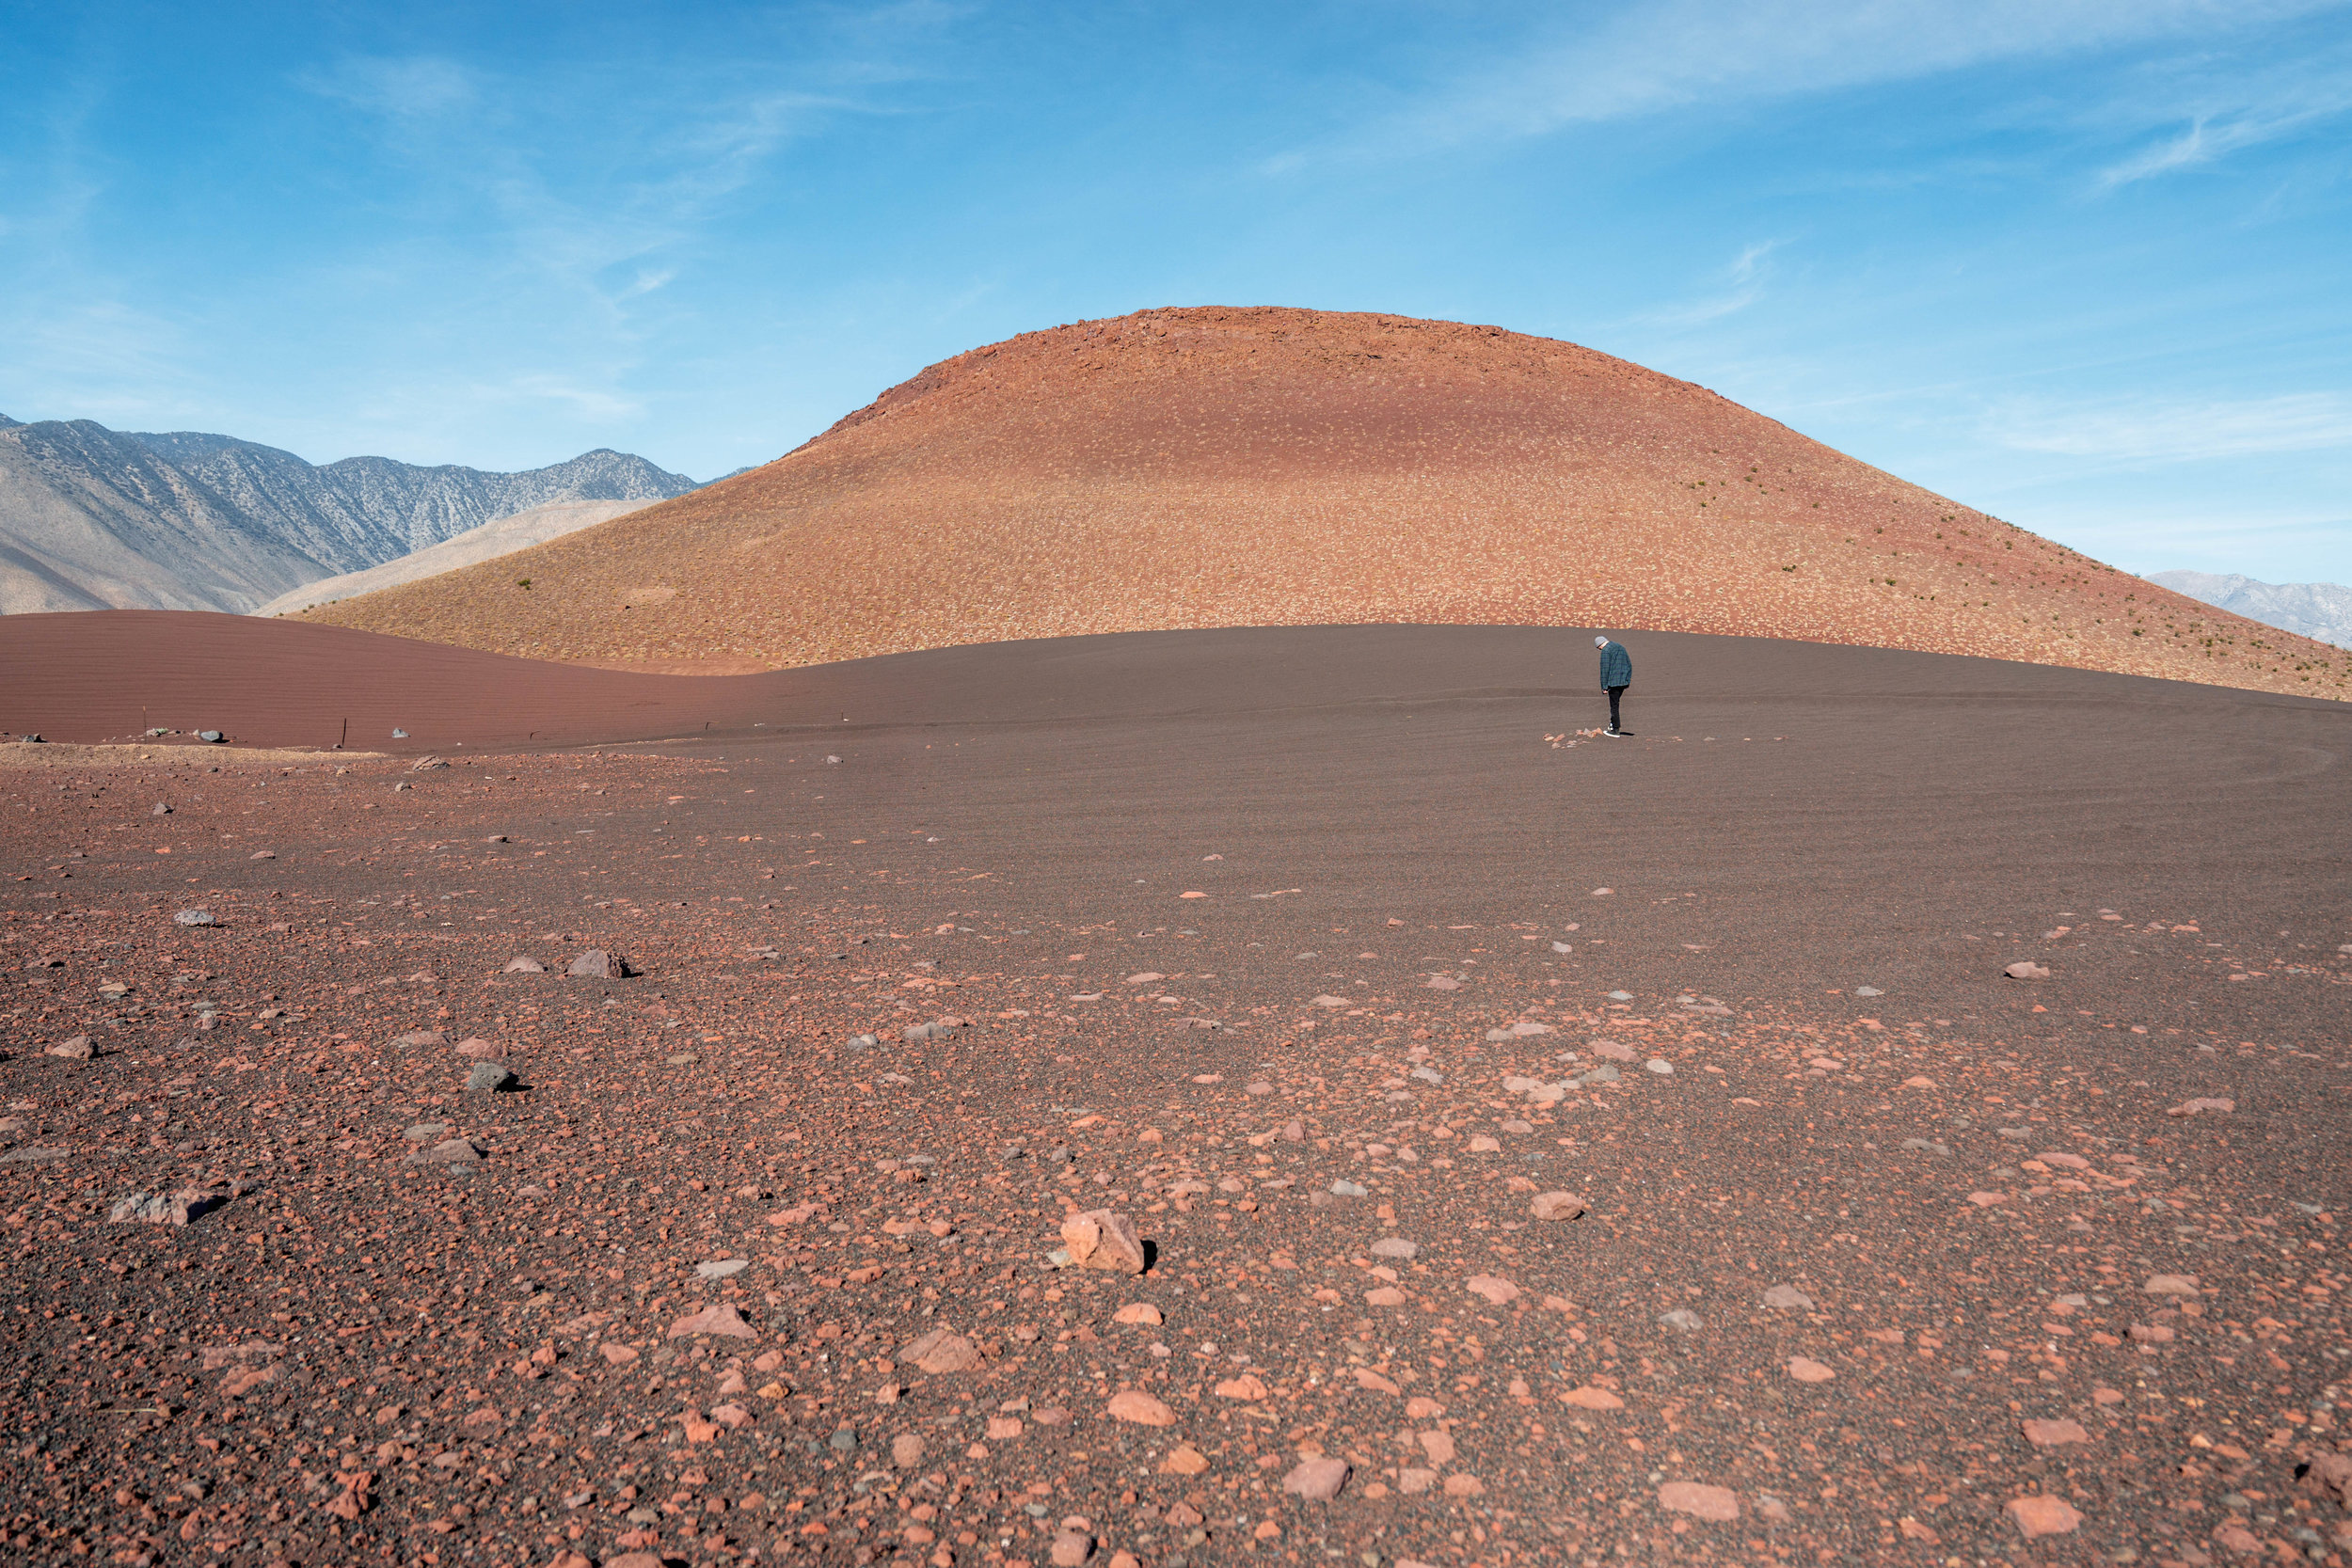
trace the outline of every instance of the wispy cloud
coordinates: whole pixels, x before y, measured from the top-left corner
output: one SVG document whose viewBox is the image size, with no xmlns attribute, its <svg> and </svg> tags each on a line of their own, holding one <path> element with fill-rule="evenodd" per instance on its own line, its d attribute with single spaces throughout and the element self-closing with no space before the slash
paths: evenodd
<svg viewBox="0 0 2352 1568">
<path fill-rule="evenodd" d="M 609 423 L 632 418 L 643 412 L 643 404 L 639 400 L 614 395 L 598 388 L 577 385 L 572 378 L 555 374 L 527 374 L 515 377 L 503 385 L 478 388 L 482 402 L 552 402 L 571 408 L 580 417 L 592 421 Z"/>
<path fill-rule="evenodd" d="M 2297 71 L 2285 82 L 2264 76 L 2231 85 L 2226 92 L 2208 87 L 2190 87 L 2178 94 L 2187 102 L 2155 141 L 2099 172 L 2097 183 L 2106 190 L 2211 165 L 2250 147 L 2298 137 L 2352 110 L 2352 51 L 2337 50 L 2329 71 Z"/>
<path fill-rule="evenodd" d="M 1691 327 L 1715 322 L 1746 309 L 1763 295 L 1769 257 L 1784 244 L 1776 239 L 1749 245 L 1719 276 L 1721 286 L 1701 299 L 1644 312 L 1635 319 L 1645 325 L 1671 327 Z"/>
<path fill-rule="evenodd" d="M 2012 404 L 1998 410 L 1989 419 L 1987 434 L 1998 444 L 2014 450 L 2113 463 L 2169 464 L 2252 455 L 2352 448 L 2352 398 L 2328 391 L 2250 400 L 2060 407 Z"/>
<path fill-rule="evenodd" d="M 599 63 L 497 76 L 441 57 L 348 57 L 299 73 L 296 86 L 348 111 L 348 124 L 407 177 L 403 198 L 418 211 L 418 233 L 465 235 L 484 294 L 528 284 L 546 311 L 571 317 L 568 332 L 597 348 L 608 373 L 622 374 L 651 300 L 696 266 L 713 224 L 792 147 L 848 117 L 898 112 L 878 87 L 819 92 L 777 85 L 777 74 L 794 70 L 819 82 L 888 78 L 879 55 L 947 13 L 920 4 L 861 32 L 851 54 L 761 67 L 750 61 L 660 63 L 620 87 L 603 79 Z"/>
<path fill-rule="evenodd" d="M 2283 19 L 2332 7 L 2337 0 L 1680 0 L 1619 6 L 1594 23 L 1529 39 L 1508 62 L 1470 68 L 1411 96 L 1404 106 L 1323 148 L 1295 150 L 1268 162 L 1272 171 L 1289 170 L 1326 155 L 1391 155 L 1539 135 L 1577 124 L 1618 120 L 1708 103 L 1735 103 L 1904 80 L 1994 61 L 2053 55 L 2156 38 L 2211 32 Z"/>
<path fill-rule="evenodd" d="M 435 56 L 389 57 L 347 56 L 326 66 L 310 69 L 297 74 L 297 83 L 308 90 L 369 112 L 403 121 L 428 121 L 474 105 L 481 98 L 482 78 L 476 71 L 458 62 Z"/>
</svg>

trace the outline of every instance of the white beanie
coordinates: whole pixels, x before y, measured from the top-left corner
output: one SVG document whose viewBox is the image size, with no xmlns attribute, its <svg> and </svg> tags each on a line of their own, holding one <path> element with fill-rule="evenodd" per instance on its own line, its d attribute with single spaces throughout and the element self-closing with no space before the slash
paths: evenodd
<svg viewBox="0 0 2352 1568">
<path fill-rule="evenodd" d="M 1597 647 L 1605 647 L 1609 640 L 1604 636 L 1596 636 L 1595 642 Z"/>
</svg>

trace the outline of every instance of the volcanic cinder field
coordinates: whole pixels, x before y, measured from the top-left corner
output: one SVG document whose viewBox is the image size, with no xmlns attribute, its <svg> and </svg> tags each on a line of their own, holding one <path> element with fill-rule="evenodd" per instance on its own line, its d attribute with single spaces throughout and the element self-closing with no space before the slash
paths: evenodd
<svg viewBox="0 0 2352 1568">
<path fill-rule="evenodd" d="M 737 677 L 688 679 L 560 667 L 289 623 L 122 614 L 0 621 L 0 726 L 45 734 L 0 771 L 7 1268 L 0 1521 L 12 1562 L 996 1564 L 2341 1561 L 2345 1529 L 2347 865 L 2352 708 L 2291 695 L 1942 654 L 1631 630 L 1630 739 L 1601 739 L 1589 628 L 1323 626 L 1011 641 Z M 143 728 L 227 730 L 234 746 L 132 741 Z"/>
</svg>

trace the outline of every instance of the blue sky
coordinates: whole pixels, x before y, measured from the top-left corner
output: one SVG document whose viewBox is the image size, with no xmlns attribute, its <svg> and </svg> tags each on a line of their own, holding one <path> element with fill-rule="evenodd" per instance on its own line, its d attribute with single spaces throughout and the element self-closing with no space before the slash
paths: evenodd
<svg viewBox="0 0 2352 1568">
<path fill-rule="evenodd" d="M 1839 0 L 1504 6 L 1434 3 L 721 5 L 0 4 L 0 412 L 137 428 L 223 430 L 323 461 L 361 452 L 510 469 L 611 445 L 703 478 L 776 455 L 930 361 L 1024 330 L 1160 305 L 1273 303 L 1480 321 L 1575 341 L 1700 382 L 1846 451 L 2121 565 L 2352 581 L 2352 8 L 2318 0 Z"/>
</svg>

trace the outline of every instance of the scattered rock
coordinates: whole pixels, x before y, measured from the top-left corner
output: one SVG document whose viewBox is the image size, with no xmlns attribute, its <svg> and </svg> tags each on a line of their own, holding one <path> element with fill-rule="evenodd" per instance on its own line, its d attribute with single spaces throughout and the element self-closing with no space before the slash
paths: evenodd
<svg viewBox="0 0 2352 1568">
<path fill-rule="evenodd" d="M 75 1035 L 47 1048 L 45 1054 L 56 1057 L 79 1060 L 88 1060 L 95 1054 L 89 1037 L 86 1035 Z"/>
<path fill-rule="evenodd" d="M 2199 1098 L 2190 1100 L 2169 1109 L 2167 1114 L 2174 1117 L 2186 1117 L 2204 1113 L 2230 1114 L 2234 1112 L 2234 1100 L 2219 1098 Z"/>
<path fill-rule="evenodd" d="M 427 1148 L 413 1149 L 405 1158 L 405 1163 L 411 1164 L 437 1164 L 453 1166 L 471 1165 L 481 1159 L 484 1151 L 469 1140 L 453 1139 Z"/>
<path fill-rule="evenodd" d="M 570 976 L 612 979 L 628 977 L 637 974 L 622 957 L 605 950 L 590 950 L 575 958 L 567 968 Z"/>
<path fill-rule="evenodd" d="M 2090 1442 L 2090 1433 L 2077 1422 L 2069 1418 L 2027 1419 L 2021 1423 L 2023 1432 L 2027 1440 L 2036 1447 L 2048 1447 Z"/>
<path fill-rule="evenodd" d="M 546 972 L 545 966 L 535 958 L 526 956 L 519 956 L 508 960 L 501 973 L 510 974 L 525 973 L 532 974 L 541 974 Z"/>
<path fill-rule="evenodd" d="M 2008 965 L 2003 973 L 2010 978 L 2024 980 L 2048 979 L 2051 974 L 2049 970 L 2029 960 L 2021 960 Z"/>
<path fill-rule="evenodd" d="M 1604 1085 L 1619 1082 L 1621 1075 L 1617 1068 L 1613 1065 L 1605 1065 L 1581 1074 L 1575 1081 L 1578 1085 Z"/>
<path fill-rule="evenodd" d="M 1933 1153 L 1940 1156 L 1949 1156 L 1952 1150 L 1944 1143 L 1920 1137 L 1905 1137 L 1899 1146 L 1905 1149 Z"/>
<path fill-rule="evenodd" d="M 440 1137 L 449 1131 L 448 1124 L 429 1123 L 420 1123 L 405 1129 L 403 1135 L 408 1141 L 421 1143 Z"/>
<path fill-rule="evenodd" d="M 852 1037 L 846 1042 L 847 1048 L 852 1050 L 867 1050 L 876 1048 L 880 1044 L 878 1037 L 871 1034 L 861 1034 Z"/>
<path fill-rule="evenodd" d="M 1637 1055 L 1632 1048 L 1613 1040 L 1596 1038 L 1588 1041 L 1588 1047 L 1596 1054 L 1605 1059 L 1621 1062 L 1632 1062 Z"/>
<path fill-rule="evenodd" d="M 468 1093 L 485 1092 L 491 1093 L 506 1091 L 516 1086 L 517 1081 L 513 1073 L 502 1064 L 486 1061 L 477 1061 L 470 1067 L 465 1086 Z"/>
<path fill-rule="evenodd" d="M 1333 1180 L 1328 1189 L 1330 1196 L 1347 1197 L 1362 1197 L 1368 1196 L 1368 1189 L 1359 1183 L 1343 1179 Z"/>
<path fill-rule="evenodd" d="M 2312 1456 L 2308 1469 L 2300 1479 L 2304 1489 L 2324 1494 L 2332 1491 L 2341 1499 L 2352 1503 L 2352 1455 L 2337 1452 L 2322 1452 Z"/>
<path fill-rule="evenodd" d="M 2144 1294 L 2195 1296 L 2201 1294 L 2201 1284 L 2199 1276 L 2182 1275 L 2161 1274 L 2149 1277 L 2142 1287 Z"/>
<path fill-rule="evenodd" d="M 1335 1457 L 1319 1457 L 1303 1461 L 1285 1475 L 1282 1490 L 1311 1501 L 1329 1501 L 1337 1497 L 1350 1479 L 1352 1468 L 1345 1460 Z"/>
<path fill-rule="evenodd" d="M 394 1037 L 392 1043 L 397 1046 L 412 1048 L 419 1047 L 439 1046 L 446 1043 L 446 1035 L 441 1030 L 413 1030 Z"/>
<path fill-rule="evenodd" d="M 1410 1260 L 1418 1255 L 1419 1243 L 1400 1238 L 1384 1236 L 1373 1243 L 1370 1250 L 1373 1257 Z"/>
<path fill-rule="evenodd" d="M 1814 1299 L 1794 1286 L 1783 1284 L 1769 1288 L 1763 1294 L 1763 1305 L 1773 1308 L 1812 1310 L 1816 1305 Z"/>
<path fill-rule="evenodd" d="M 1661 1058 L 1653 1058 L 1645 1063 L 1645 1070 L 1662 1076 L 1674 1074 L 1675 1069 L 1672 1064 Z"/>
<path fill-rule="evenodd" d="M 209 911 L 201 909 L 177 911 L 173 917 L 174 923 L 182 927 L 209 927 L 217 924 L 214 916 Z"/>
<path fill-rule="evenodd" d="M 1531 1212 L 1536 1219 L 1556 1222 L 1573 1221 L 1587 1212 L 1587 1206 L 1579 1196 L 1564 1192 L 1546 1192 L 1535 1195 L 1531 1204 Z"/>
<path fill-rule="evenodd" d="M 225 1367 L 246 1368 L 270 1365 L 284 1354 L 284 1344 L 253 1339 L 228 1345 L 202 1347 L 199 1353 L 199 1370 L 208 1372 L 217 1370 Z"/>
<path fill-rule="evenodd" d="M 110 1222 L 185 1226 L 255 1188 L 254 1183 L 239 1180 L 225 1185 L 183 1189 L 167 1194 L 134 1193 L 117 1201 L 108 1212 Z"/>
<path fill-rule="evenodd" d="M 668 1329 L 666 1338 L 701 1335 L 714 1335 L 731 1338 L 755 1339 L 759 1337 L 757 1331 L 744 1322 L 733 1304 L 723 1302 L 711 1305 L 700 1312 L 675 1322 Z"/>
<path fill-rule="evenodd" d="M 891 1447 L 892 1460 L 895 1466 L 903 1469 L 914 1469 L 920 1466 L 926 1455 L 926 1442 L 920 1435 L 913 1433 L 901 1433 L 893 1438 Z"/>
<path fill-rule="evenodd" d="M 1056 1568 L 1081 1568 L 1093 1555 L 1095 1544 L 1093 1537 L 1084 1530 L 1065 1528 L 1057 1533 L 1049 1548 L 1049 1560 Z"/>
<path fill-rule="evenodd" d="M 1481 1296 L 1496 1306 L 1506 1305 L 1518 1297 L 1521 1292 L 1516 1285 L 1497 1276 L 1482 1275 L 1470 1277 L 1465 1286 L 1470 1292 Z"/>
<path fill-rule="evenodd" d="M 1867 998 L 1876 997 L 1885 994 L 1883 990 L 1878 988 L 1867 986 L 1856 987 L 1854 993 L 1857 997 Z"/>
<path fill-rule="evenodd" d="M 967 1338 L 943 1327 L 934 1329 L 916 1338 L 899 1353 L 898 1360 L 932 1375 L 945 1375 L 970 1370 L 980 1365 L 981 1355 L 977 1347 Z"/>
<path fill-rule="evenodd" d="M 153 817 L 161 817 L 171 814 L 173 808 L 167 803 L 158 801 L 151 810 L 150 816 Z"/>
<path fill-rule="evenodd" d="M 501 1049 L 488 1041 L 478 1037 L 473 1037 L 461 1042 L 454 1048 L 459 1055 L 478 1060 L 497 1060 L 504 1054 Z"/>
<path fill-rule="evenodd" d="M 1787 1370 L 1791 1377 L 1803 1383 L 1817 1384 L 1833 1380 L 1836 1375 L 1835 1370 L 1827 1365 L 1804 1356 L 1795 1356 L 1787 1363 Z"/>
<path fill-rule="evenodd" d="M 705 1281 L 716 1281 L 729 1278 L 748 1268 L 750 1259 L 723 1259 L 695 1263 L 695 1274 Z"/>
<path fill-rule="evenodd" d="M 2079 1525 L 2083 1516 L 2064 1500 L 2045 1495 L 2034 1495 L 2011 1499 L 2004 1508 L 2027 1540 L 2048 1535 L 2072 1533 Z"/>
<path fill-rule="evenodd" d="M 1677 1307 L 1661 1314 L 1657 1320 L 1661 1325 L 1678 1332 L 1694 1332 L 1704 1326 L 1703 1320 L 1694 1312 L 1687 1308 Z"/>
<path fill-rule="evenodd" d="M 1130 1388 L 1121 1390 L 1113 1395 L 1107 1404 L 1106 1413 L 1115 1419 L 1154 1427 L 1166 1427 L 1175 1424 L 1175 1414 L 1159 1400 L 1139 1390 Z"/>
<path fill-rule="evenodd" d="M 1064 1221 L 1060 1232 L 1073 1267 L 1136 1275 L 1143 1272 L 1147 1261 L 1141 1243 L 1130 1219 L 1110 1210 L 1096 1210 L 1072 1215 Z"/>
<path fill-rule="evenodd" d="M 1624 1409 L 1624 1402 L 1619 1396 L 1606 1389 L 1588 1386 L 1578 1387 L 1562 1396 L 1563 1402 L 1579 1408 L 1600 1411 Z"/>
<path fill-rule="evenodd" d="M 1126 1324 L 1158 1325 L 1164 1323 L 1164 1318 L 1160 1308 L 1149 1303 L 1131 1303 L 1120 1308 L 1114 1316 L 1114 1322 Z"/>
<path fill-rule="evenodd" d="M 1695 1482 L 1675 1481 L 1662 1484 L 1658 1491 L 1658 1501 L 1662 1508 L 1710 1522 L 1732 1522 L 1740 1517 L 1737 1494 L 1728 1488 Z"/>
</svg>

